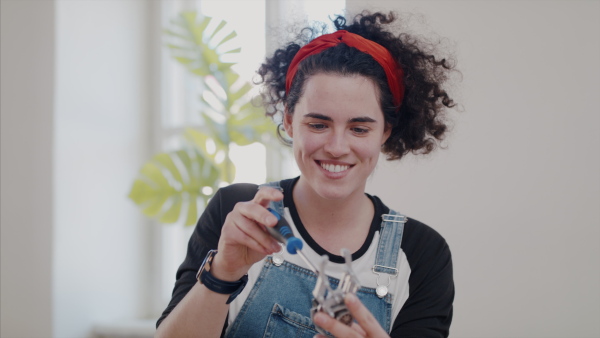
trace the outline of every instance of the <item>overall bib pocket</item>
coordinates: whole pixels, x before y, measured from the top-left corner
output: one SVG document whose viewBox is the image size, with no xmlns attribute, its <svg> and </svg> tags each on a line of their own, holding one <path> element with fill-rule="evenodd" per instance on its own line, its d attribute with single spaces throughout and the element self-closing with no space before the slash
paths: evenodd
<svg viewBox="0 0 600 338">
<path fill-rule="evenodd" d="M 315 328 L 310 318 L 287 309 L 278 304 L 275 304 L 272 309 L 264 334 L 265 338 L 270 337 L 274 338 L 279 337 L 311 338 L 318 333 Z"/>
</svg>

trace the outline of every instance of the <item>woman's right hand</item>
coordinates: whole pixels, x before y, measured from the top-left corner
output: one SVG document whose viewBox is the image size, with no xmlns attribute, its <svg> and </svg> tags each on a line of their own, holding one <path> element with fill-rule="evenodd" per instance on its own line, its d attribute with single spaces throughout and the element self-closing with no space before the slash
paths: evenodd
<svg viewBox="0 0 600 338">
<path fill-rule="evenodd" d="M 251 201 L 237 203 L 233 209 L 227 216 L 222 229 L 218 245 L 218 252 L 211 267 L 211 272 L 216 278 L 227 281 L 233 281 L 238 280 L 247 273 L 251 266 L 262 259 L 267 255 L 281 250 L 281 246 L 266 230 L 266 226 L 274 226 L 277 222 L 277 218 L 266 209 L 271 201 L 278 201 L 283 199 L 283 193 L 275 188 L 267 187 L 261 187 Z"/>
</svg>

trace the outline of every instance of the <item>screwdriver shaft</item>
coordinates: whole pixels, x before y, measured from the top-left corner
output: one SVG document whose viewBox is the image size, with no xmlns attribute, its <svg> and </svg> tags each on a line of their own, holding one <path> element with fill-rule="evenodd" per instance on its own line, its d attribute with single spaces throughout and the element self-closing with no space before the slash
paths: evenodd
<svg viewBox="0 0 600 338">
<path fill-rule="evenodd" d="M 296 252 L 304 261 L 316 274 L 319 274 L 319 272 L 317 268 L 311 263 L 303 253 L 301 250 L 297 250 Z"/>
</svg>

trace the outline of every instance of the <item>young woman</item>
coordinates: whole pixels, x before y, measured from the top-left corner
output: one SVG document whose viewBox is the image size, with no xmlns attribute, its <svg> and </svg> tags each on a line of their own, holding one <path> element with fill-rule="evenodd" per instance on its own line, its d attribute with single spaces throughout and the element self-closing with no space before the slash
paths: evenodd
<svg viewBox="0 0 600 338">
<path fill-rule="evenodd" d="M 443 119 L 445 109 L 455 105 L 442 86 L 452 66 L 427 52 L 433 49 L 406 34 L 395 35 L 385 30 L 394 19 L 394 15 L 362 13 L 349 25 L 342 16 L 335 19 L 336 32 L 318 36 L 307 44 L 292 42 L 275 52 L 258 70 L 266 87 L 263 97 L 269 115 L 282 114 L 282 127 L 291 143 L 301 176 L 260 187 L 249 184 L 234 184 L 218 191 L 201 217 L 189 243 L 187 256 L 178 271 L 172 300 L 157 324 L 157 336 L 164 337 L 264 337 L 311 337 L 317 334 L 316 326 L 338 337 L 447 337 L 451 323 L 454 292 L 450 251 L 444 239 L 430 227 L 390 209 L 378 198 L 365 193 L 366 182 L 376 166 L 380 151 L 393 161 L 408 153 L 429 153 L 444 136 L 446 129 Z M 328 256 L 327 271 L 334 289 L 346 266 L 340 249 L 351 251 L 351 266 L 361 285 L 355 296 L 346 296 L 345 303 L 356 321 L 349 327 L 321 312 L 311 316 L 312 293 L 317 277 L 308 265 L 296 255 L 288 254 L 266 230 L 278 222 L 267 207 L 285 212 L 295 235 L 306 243 L 302 251 L 309 261 L 316 263 L 323 254 Z"/>
</svg>

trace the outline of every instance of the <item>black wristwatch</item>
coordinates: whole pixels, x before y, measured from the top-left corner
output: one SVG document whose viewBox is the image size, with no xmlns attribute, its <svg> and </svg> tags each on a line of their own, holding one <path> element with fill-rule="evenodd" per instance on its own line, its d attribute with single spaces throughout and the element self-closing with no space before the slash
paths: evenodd
<svg viewBox="0 0 600 338">
<path fill-rule="evenodd" d="M 221 294 L 231 294 L 226 303 L 229 304 L 241 293 L 248 281 L 248 276 L 244 275 L 240 280 L 233 282 L 225 281 L 215 278 L 210 272 L 212 262 L 218 251 L 216 250 L 210 250 L 200 268 L 196 276 L 197 280 L 211 291 Z"/>
</svg>

